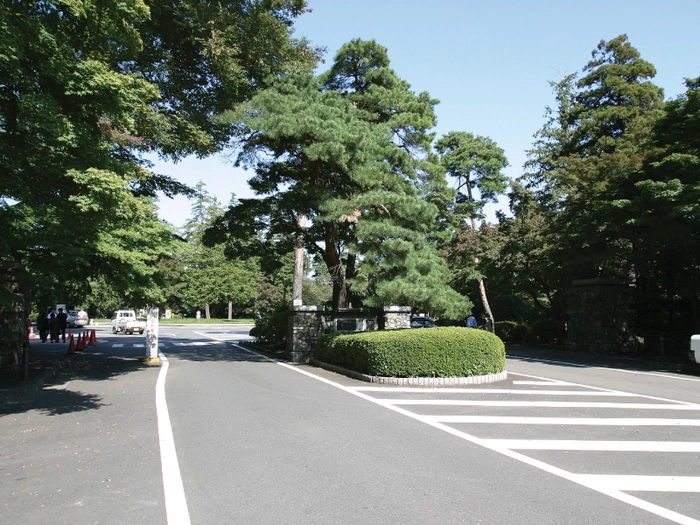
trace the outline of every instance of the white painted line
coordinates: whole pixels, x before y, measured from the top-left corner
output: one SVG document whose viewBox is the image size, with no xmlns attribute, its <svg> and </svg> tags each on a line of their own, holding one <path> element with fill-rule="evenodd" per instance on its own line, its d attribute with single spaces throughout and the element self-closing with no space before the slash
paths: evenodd
<svg viewBox="0 0 700 525">
<path fill-rule="evenodd" d="M 671 375 L 667 373 L 651 372 L 633 370 L 629 370 L 611 367 L 598 366 L 598 367 L 563 361 L 535 358 L 517 357 L 517 360 L 556 364 L 581 368 L 584 367 L 599 370 L 607 370 L 630 374 L 654 376 L 692 382 L 700 382 L 700 379 L 677 375 Z"/>
<path fill-rule="evenodd" d="M 570 418 L 548 417 L 518 417 L 496 416 L 456 416 L 452 415 L 434 416 L 421 416 L 427 423 L 466 424 L 503 424 L 526 425 L 560 425 L 583 426 L 679 426 L 700 427 L 700 419 L 640 418 Z"/>
<path fill-rule="evenodd" d="M 168 525 L 190 525 L 190 519 L 177 457 L 165 395 L 165 382 L 169 363 L 166 356 L 161 354 L 162 364 L 156 386 L 156 405 L 160 450 L 167 521 Z"/>
<path fill-rule="evenodd" d="M 124 346 L 124 344 L 122 343 L 117 343 L 113 344 L 113 347 L 116 348 L 120 348 Z"/>
<path fill-rule="evenodd" d="M 430 399 L 379 399 L 383 403 L 389 403 L 397 405 L 446 406 L 472 406 L 495 407 L 553 408 L 589 408 L 622 409 L 649 410 L 700 411 L 700 405 L 645 403 L 614 403 L 543 401 L 504 401 L 482 400 L 452 400 Z"/>
<path fill-rule="evenodd" d="M 594 479 L 585 478 L 546 463 L 507 449 L 491 448 L 486 441 L 443 424 L 435 418 L 416 414 L 391 404 L 384 404 L 379 400 L 350 387 L 345 386 L 292 365 L 278 361 L 261 354 L 237 345 L 232 345 L 241 350 L 253 354 L 263 359 L 341 390 L 370 402 L 384 407 L 390 410 L 431 426 L 461 439 L 489 449 L 549 473 L 574 482 L 615 499 L 682 525 L 700 525 L 700 521 L 694 519 L 617 490 L 613 490 L 595 483 Z M 700 426 L 700 421 L 690 420 L 697 426 Z M 538 418 L 544 420 L 550 418 Z"/>
<path fill-rule="evenodd" d="M 654 441 L 599 441 L 577 440 L 528 440 L 506 439 L 485 439 L 484 442 L 493 448 L 501 448 L 513 450 L 539 450 L 562 451 L 598 451 L 635 452 L 664 452 L 695 453 L 700 452 L 700 442 L 676 442 Z"/>
<path fill-rule="evenodd" d="M 619 392 L 592 391 L 576 390 L 536 390 L 514 389 L 447 388 L 392 388 L 370 387 L 355 387 L 354 390 L 365 392 L 404 393 L 427 394 L 435 393 L 448 394 L 499 394 L 535 396 L 564 396 L 597 397 L 627 397 L 631 398 L 642 397 L 638 395 Z"/>
<path fill-rule="evenodd" d="M 551 380 L 553 381 L 513 381 L 514 386 L 515 385 L 541 386 L 561 385 L 563 386 L 566 385 L 570 385 L 571 383 L 561 381 L 557 381 Z"/>
<path fill-rule="evenodd" d="M 675 400 L 640 394 L 634 394 L 623 392 L 628 395 L 635 395 L 641 398 L 652 400 L 678 404 L 692 405 L 694 403 Z M 615 390 L 574 383 L 568 383 L 572 386 L 576 386 L 596 391 L 610 392 L 620 392 Z M 523 377 L 527 377 L 537 379 L 548 379 L 540 377 L 517 373 L 509 372 L 509 375 L 515 375 Z"/>
<path fill-rule="evenodd" d="M 700 493 L 700 477 L 668 476 L 648 476 L 626 475 L 599 475 L 579 474 L 575 476 L 580 478 L 582 484 L 593 484 L 605 487 L 610 490 L 623 491 L 666 492 Z"/>
<path fill-rule="evenodd" d="M 135 343 L 134 342 L 133 347 L 138 348 L 145 348 L 145 344 L 141 343 Z"/>
</svg>

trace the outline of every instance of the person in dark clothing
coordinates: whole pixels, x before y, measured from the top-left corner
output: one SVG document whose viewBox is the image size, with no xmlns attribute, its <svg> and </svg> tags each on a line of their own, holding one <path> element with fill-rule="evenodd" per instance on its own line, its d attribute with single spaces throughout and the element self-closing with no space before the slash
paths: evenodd
<svg viewBox="0 0 700 525">
<path fill-rule="evenodd" d="M 39 315 L 37 321 L 37 326 L 39 331 L 39 335 L 42 343 L 46 343 L 48 328 L 48 318 L 47 311 L 42 311 Z"/>
<path fill-rule="evenodd" d="M 62 340 L 65 344 L 66 340 L 67 315 L 67 314 L 62 310 L 64 309 L 59 307 L 57 317 L 60 335 L 62 336 Z"/>
<path fill-rule="evenodd" d="M 55 342 L 59 342 L 59 325 L 57 317 L 55 313 L 51 312 L 48 323 L 49 327 L 50 337 L 51 343 Z"/>
</svg>

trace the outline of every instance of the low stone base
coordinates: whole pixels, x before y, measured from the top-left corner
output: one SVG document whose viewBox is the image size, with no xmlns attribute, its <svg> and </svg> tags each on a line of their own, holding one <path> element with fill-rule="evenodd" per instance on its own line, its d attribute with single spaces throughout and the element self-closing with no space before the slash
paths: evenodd
<svg viewBox="0 0 700 525">
<path fill-rule="evenodd" d="M 467 386 L 485 384 L 506 380 L 508 375 L 506 371 L 496 374 L 490 374 L 481 376 L 459 377 L 419 377 L 407 378 L 376 376 L 364 374 L 334 365 L 311 359 L 309 364 L 356 379 L 371 383 L 398 386 L 426 387 L 430 388 Z"/>
</svg>

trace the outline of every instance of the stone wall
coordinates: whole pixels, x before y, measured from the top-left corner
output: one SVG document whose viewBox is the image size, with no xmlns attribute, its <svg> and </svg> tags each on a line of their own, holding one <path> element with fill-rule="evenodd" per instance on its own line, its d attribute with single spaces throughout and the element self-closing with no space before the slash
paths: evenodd
<svg viewBox="0 0 700 525">
<path fill-rule="evenodd" d="M 313 355 L 319 337 L 324 334 L 338 332 L 354 332 L 371 331 L 379 329 L 388 329 L 410 328 L 411 307 L 386 307 L 379 311 L 364 308 L 358 309 L 342 309 L 338 311 L 328 312 L 321 306 L 291 306 L 288 325 L 287 352 L 289 359 L 293 362 L 307 362 Z"/>
<path fill-rule="evenodd" d="M 619 280 L 598 278 L 574 281 L 568 293 L 566 349 L 590 352 L 629 352 L 637 350 L 637 343 L 634 331 L 633 288 Z"/>
</svg>

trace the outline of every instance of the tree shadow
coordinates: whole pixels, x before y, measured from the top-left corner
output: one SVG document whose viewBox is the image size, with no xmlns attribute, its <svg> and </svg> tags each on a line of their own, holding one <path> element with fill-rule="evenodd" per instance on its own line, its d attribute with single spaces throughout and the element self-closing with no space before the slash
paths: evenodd
<svg viewBox="0 0 700 525">
<path fill-rule="evenodd" d="M 16 414 L 26 412 L 31 410 L 35 410 L 46 415 L 59 415 L 97 409 L 107 405 L 101 402 L 102 398 L 100 396 L 73 391 L 65 389 L 58 389 L 46 388 L 36 394 L 5 400 L 0 407 L 0 415 L 5 415 Z"/>
</svg>

